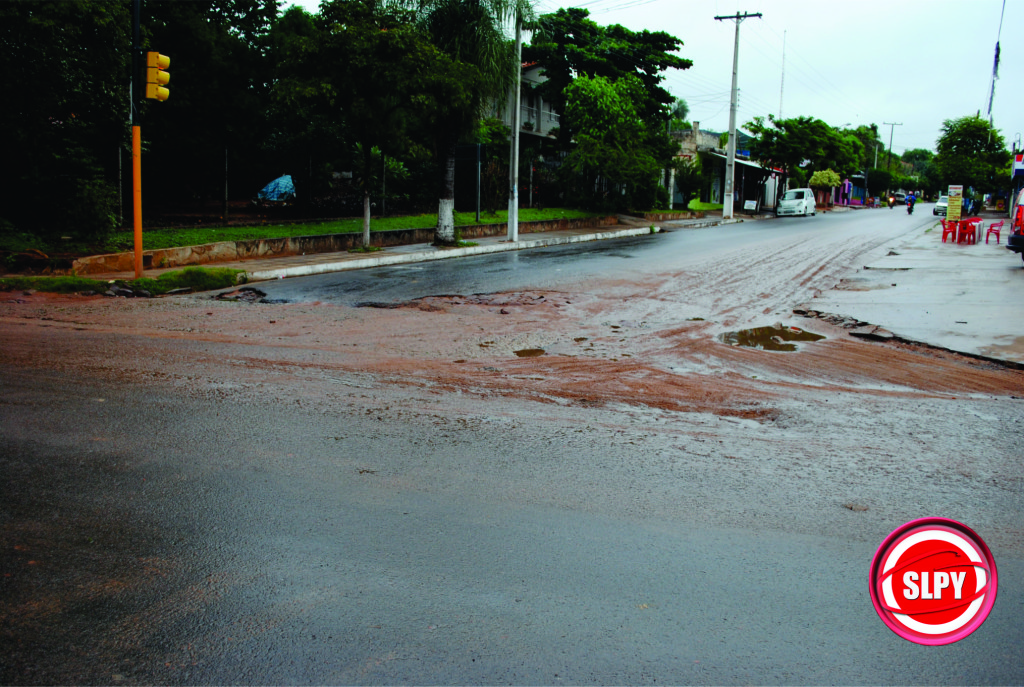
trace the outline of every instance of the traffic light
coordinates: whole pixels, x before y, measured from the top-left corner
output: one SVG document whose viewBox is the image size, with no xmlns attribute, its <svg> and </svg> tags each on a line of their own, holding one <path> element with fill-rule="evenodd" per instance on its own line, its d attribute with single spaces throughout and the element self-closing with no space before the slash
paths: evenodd
<svg viewBox="0 0 1024 687">
<path fill-rule="evenodd" d="M 157 52 L 147 52 L 146 85 L 145 98 L 163 101 L 169 97 L 169 90 L 163 86 L 169 82 L 170 76 L 166 71 L 170 62 L 170 58 Z"/>
</svg>

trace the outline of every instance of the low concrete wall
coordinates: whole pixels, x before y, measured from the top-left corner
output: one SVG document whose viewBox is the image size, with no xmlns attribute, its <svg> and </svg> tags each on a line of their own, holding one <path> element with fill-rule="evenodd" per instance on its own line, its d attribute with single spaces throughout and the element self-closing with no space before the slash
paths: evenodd
<svg viewBox="0 0 1024 687">
<path fill-rule="evenodd" d="M 640 215 L 644 220 L 651 221 L 669 221 L 683 219 L 705 218 L 705 213 L 702 211 L 687 211 L 667 212 L 648 212 Z"/>
<path fill-rule="evenodd" d="M 293 255 L 340 252 L 362 246 L 362 232 L 214 243 L 202 245 L 143 251 L 144 268 L 180 267 L 269 257 L 281 257 Z M 134 271 L 133 252 L 122 253 L 84 257 L 73 262 L 72 272 L 77 275 Z M 618 225 L 617 217 L 611 216 L 579 219 L 520 222 L 519 233 L 530 233 Z M 371 231 L 371 245 L 383 247 L 432 242 L 434 233 L 434 228 Z M 456 228 L 463 239 L 507 234 L 507 223 L 462 226 Z"/>
</svg>

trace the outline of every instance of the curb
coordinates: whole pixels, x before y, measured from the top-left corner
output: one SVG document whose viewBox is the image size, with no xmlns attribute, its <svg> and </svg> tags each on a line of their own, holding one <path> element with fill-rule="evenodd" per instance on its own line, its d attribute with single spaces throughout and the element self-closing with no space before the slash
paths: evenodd
<svg viewBox="0 0 1024 687">
<path fill-rule="evenodd" d="M 309 276 L 318 274 L 445 259 L 511 251 L 539 247 L 568 244 L 600 240 L 650 235 L 651 231 L 649 227 L 633 228 L 572 236 L 498 243 L 489 245 L 446 249 L 430 247 L 426 250 L 402 254 L 395 254 L 326 263 L 265 270 L 257 270 L 247 273 L 247 277 L 250 282 L 290 277 Z"/>
</svg>

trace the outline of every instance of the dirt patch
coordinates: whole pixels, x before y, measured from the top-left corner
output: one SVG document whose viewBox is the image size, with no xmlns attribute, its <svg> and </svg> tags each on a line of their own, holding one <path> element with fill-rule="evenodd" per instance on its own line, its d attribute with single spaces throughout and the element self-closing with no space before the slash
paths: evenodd
<svg viewBox="0 0 1024 687">
<path fill-rule="evenodd" d="M 513 292 L 509 293 L 474 294 L 466 296 L 458 295 L 437 295 L 399 302 L 376 302 L 370 301 L 358 303 L 356 307 L 364 307 L 382 309 L 414 309 L 429 312 L 444 312 L 454 306 L 481 306 L 486 308 L 533 307 L 545 306 L 558 308 L 571 304 L 568 295 L 556 292 Z"/>
<path fill-rule="evenodd" d="M 524 399 L 563 406 L 608 407 L 618 404 L 771 421 L 778 401 L 803 391 L 891 396 L 1014 395 L 1024 388 L 1024 372 L 960 355 L 897 341 L 859 341 L 843 325 L 817 320 L 826 339 L 786 354 L 727 345 L 721 341 L 722 319 L 698 319 L 684 311 L 669 317 L 641 299 L 621 299 L 620 285 L 602 293 L 524 292 L 431 297 L 387 307 L 353 308 L 312 303 L 265 306 L 193 296 L 142 301 L 37 293 L 0 303 L 0 339 L 10 359 L 27 366 L 52 367 L 58 354 L 60 366 L 111 371 L 134 367 L 141 373 L 186 378 L 203 359 L 212 366 L 225 357 L 246 361 L 236 373 L 251 381 L 268 372 L 292 375 L 349 373 L 372 375 L 376 383 L 433 393 Z M 178 350 L 184 341 L 202 345 L 203 356 L 182 356 Z M 119 351 L 130 343 L 131 354 L 103 359 L 97 351 Z M 520 357 L 523 350 L 544 350 L 544 355 Z M 257 292 L 245 292 L 243 300 L 260 299 Z"/>
</svg>

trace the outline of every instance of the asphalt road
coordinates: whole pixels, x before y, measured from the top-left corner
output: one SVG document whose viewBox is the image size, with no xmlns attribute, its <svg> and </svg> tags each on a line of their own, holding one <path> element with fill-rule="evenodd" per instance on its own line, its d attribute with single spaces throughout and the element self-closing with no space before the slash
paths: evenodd
<svg viewBox="0 0 1024 687">
<path fill-rule="evenodd" d="M 697 229 L 673 230 L 670 224 L 664 234 L 626 239 L 549 247 L 427 263 L 393 266 L 262 283 L 258 286 L 271 298 L 290 302 L 315 301 L 352 305 L 367 302 L 393 302 L 434 295 L 473 294 L 585 284 L 590 280 L 614 276 L 627 277 L 661 270 L 682 269 L 739 249 L 747 257 L 739 259 L 738 266 L 752 261 L 777 246 L 804 239 L 825 243 L 854 234 L 866 243 L 891 239 L 935 222 L 928 207 L 926 211 L 908 217 L 905 212 L 851 212 L 744 223 Z"/>
<path fill-rule="evenodd" d="M 1024 559 L 1020 544 L 1019 437 L 998 431 L 1007 420 L 1019 420 L 1019 401 L 822 393 L 829 415 L 805 396 L 779 402 L 781 420 L 773 424 L 636 407 L 581 408 L 496 398 L 464 399 L 455 390 L 415 392 L 326 368 L 294 387 L 266 378 L 242 381 L 240 346 L 206 343 L 225 360 L 222 369 L 195 368 L 193 378 L 171 382 L 126 356 L 124 373 L 0 364 L 0 678 L 4 684 L 824 684 L 1021 684 L 1024 680 Z M 267 284 L 270 298 L 398 300 L 439 293 L 488 291 L 633 274 L 664 265 L 693 265 L 728 254 L 767 253 L 788 240 L 828 244 L 820 232 L 879 251 L 904 228 L 886 216 L 861 225 L 851 214 L 748 226 L 727 235 L 688 231 L 595 249 L 584 256 L 548 251 L 485 259 L 467 275 L 447 264 L 426 265 L 415 282 L 396 269 Z M 987 622 L 966 640 L 944 647 L 919 647 L 894 636 L 878 619 L 868 598 L 866 573 L 882 537 L 921 509 L 990 531 L 1000 575 L 999 598 Z M 86 346 L 124 356 L 125 345 L 69 329 Z M 866 513 L 840 507 L 850 497 L 872 504 Z M 954 457 L 930 454 L 937 433 Z"/>
</svg>

